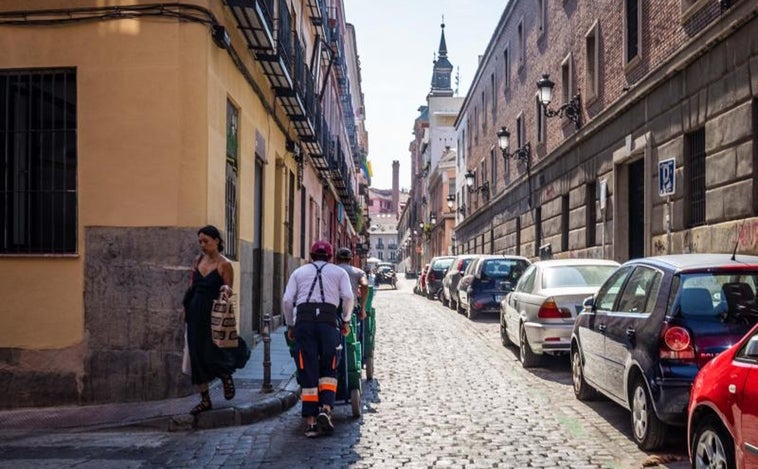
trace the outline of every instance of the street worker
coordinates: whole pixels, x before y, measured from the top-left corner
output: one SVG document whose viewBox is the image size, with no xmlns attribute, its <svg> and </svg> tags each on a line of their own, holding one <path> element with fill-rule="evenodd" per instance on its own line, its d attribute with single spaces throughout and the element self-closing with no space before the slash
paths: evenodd
<svg viewBox="0 0 758 469">
<path fill-rule="evenodd" d="M 352 251 L 349 248 L 343 247 L 337 250 L 336 257 L 336 264 L 347 272 L 350 279 L 352 289 L 357 298 L 359 298 L 359 304 L 360 310 L 357 312 L 359 319 L 364 320 L 366 317 L 366 308 L 369 290 L 369 285 L 366 273 L 361 269 L 350 264 L 353 257 Z"/>
<path fill-rule="evenodd" d="M 354 295 L 348 275 L 344 270 L 329 262 L 333 253 L 331 244 L 325 241 L 315 241 L 310 252 L 312 262 L 296 269 L 289 278 L 282 300 L 283 311 L 289 339 L 295 341 L 294 356 L 297 364 L 301 387 L 302 415 L 306 420 L 305 437 L 313 438 L 321 434 L 331 434 L 334 429 L 331 416 L 337 388 L 337 348 L 341 343 L 340 332 L 345 336 L 349 331 L 349 323 L 353 309 Z M 343 306 L 342 313 L 338 309 L 341 300 Z"/>
</svg>

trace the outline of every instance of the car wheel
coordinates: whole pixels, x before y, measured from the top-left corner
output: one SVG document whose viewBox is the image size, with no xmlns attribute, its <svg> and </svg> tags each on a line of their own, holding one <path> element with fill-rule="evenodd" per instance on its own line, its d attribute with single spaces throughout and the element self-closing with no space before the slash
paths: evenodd
<svg viewBox="0 0 758 469">
<path fill-rule="evenodd" d="M 576 398 L 581 401 L 591 400 L 592 398 L 596 397 L 596 391 L 584 380 L 583 363 L 581 353 L 578 347 L 573 347 L 571 354 L 571 363 L 573 388 Z"/>
<path fill-rule="evenodd" d="M 717 467 L 730 468 L 735 466 L 734 444 L 730 435 L 715 418 L 708 418 L 698 426 L 693 441 L 693 468 L 698 469 L 705 469 Z"/>
<path fill-rule="evenodd" d="M 541 357 L 533 352 L 528 342 L 527 336 L 525 331 L 525 327 L 522 325 L 520 330 L 519 341 L 519 357 L 523 367 L 528 368 L 534 367 L 539 365 L 540 359 Z"/>
<path fill-rule="evenodd" d="M 638 377 L 633 384 L 631 398 L 631 419 L 633 438 L 640 449 L 647 451 L 653 450 L 658 448 L 662 445 L 665 435 L 666 425 L 660 421 L 655 413 L 649 393 L 644 383 L 642 378 Z"/>
<path fill-rule="evenodd" d="M 457 304 L 455 300 L 451 294 L 449 302 L 449 305 L 448 305 L 451 310 L 457 310 Z"/>
<path fill-rule="evenodd" d="M 502 345 L 505 347 L 512 345 L 512 343 L 507 334 L 506 326 L 505 323 L 505 319 L 501 311 L 500 318 L 500 333 Z"/>
<path fill-rule="evenodd" d="M 444 288 L 441 295 L 441 300 L 443 305 L 447 307 L 449 306 L 450 302 L 448 298 L 444 295 Z"/>
<path fill-rule="evenodd" d="M 466 310 L 462 307 L 460 301 L 460 297 L 456 303 L 456 309 L 459 314 L 465 314 L 466 312 Z"/>
<path fill-rule="evenodd" d="M 477 314 L 476 310 L 473 309 L 471 303 L 469 302 L 466 309 L 466 313 L 467 317 L 469 320 L 473 320 L 476 318 Z"/>
</svg>

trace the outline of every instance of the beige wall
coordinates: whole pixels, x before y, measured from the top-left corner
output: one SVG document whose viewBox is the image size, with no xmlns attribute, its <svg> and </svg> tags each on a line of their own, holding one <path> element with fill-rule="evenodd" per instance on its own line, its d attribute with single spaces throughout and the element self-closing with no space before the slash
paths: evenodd
<svg viewBox="0 0 758 469">
<path fill-rule="evenodd" d="M 36 349 L 61 348 L 75 345 L 84 339 L 83 283 L 84 231 L 89 226 L 200 226 L 209 222 L 224 230 L 224 204 L 226 97 L 240 107 L 240 238 L 252 240 L 253 178 L 256 128 L 267 138 L 266 190 L 271 191 L 277 148 L 284 148 L 285 138 L 226 53 L 213 44 L 206 25 L 168 21 L 121 20 L 52 27 L 3 28 L 0 38 L 0 68 L 75 67 L 77 71 L 78 117 L 78 256 L 61 257 L 0 257 L 0 268 L 13 274 L 11 281 L 0 282 L 0 295 L 3 299 L 0 346 Z M 273 200 L 264 201 L 264 249 L 272 249 L 274 237 Z M 46 7 L 54 7 L 63 2 L 47 2 Z"/>
</svg>

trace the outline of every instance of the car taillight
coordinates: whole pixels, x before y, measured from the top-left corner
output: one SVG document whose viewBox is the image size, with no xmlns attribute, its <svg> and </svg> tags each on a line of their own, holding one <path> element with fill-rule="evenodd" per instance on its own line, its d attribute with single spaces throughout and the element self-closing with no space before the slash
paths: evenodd
<svg viewBox="0 0 758 469">
<path fill-rule="evenodd" d="M 695 352 L 690 334 L 687 329 L 677 326 L 672 326 L 665 322 L 661 332 L 660 349 L 659 351 L 661 359 L 666 359 L 691 362 L 695 361 Z"/>
<path fill-rule="evenodd" d="M 559 308 L 553 298 L 547 298 L 542 304 L 538 312 L 538 317 L 542 319 L 550 319 L 571 318 L 571 312 L 566 308 Z"/>
</svg>

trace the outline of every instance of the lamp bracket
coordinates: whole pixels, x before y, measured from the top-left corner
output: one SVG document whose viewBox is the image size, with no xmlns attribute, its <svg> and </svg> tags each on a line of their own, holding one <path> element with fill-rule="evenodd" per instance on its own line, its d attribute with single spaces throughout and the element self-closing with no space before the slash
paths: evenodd
<svg viewBox="0 0 758 469">
<path fill-rule="evenodd" d="M 551 110 L 543 103 L 544 115 L 549 118 L 557 116 L 561 117 L 565 116 L 571 121 L 575 123 L 577 129 L 581 128 L 581 95 L 578 93 L 572 97 L 568 103 L 565 103 L 555 110 Z"/>
</svg>

